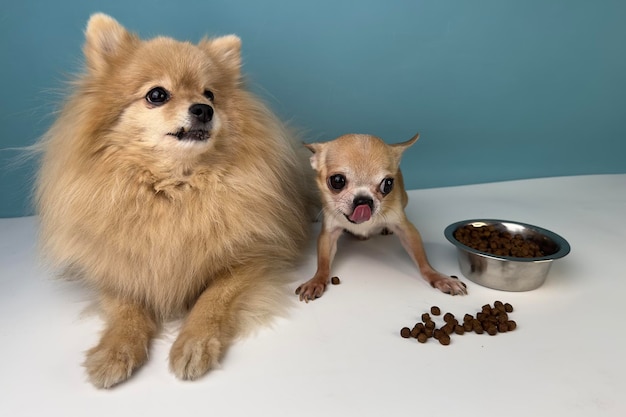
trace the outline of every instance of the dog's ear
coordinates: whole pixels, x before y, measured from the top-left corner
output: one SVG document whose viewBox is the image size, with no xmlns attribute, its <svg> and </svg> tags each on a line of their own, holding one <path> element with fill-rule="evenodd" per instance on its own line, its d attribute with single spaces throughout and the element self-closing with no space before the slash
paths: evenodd
<svg viewBox="0 0 626 417">
<path fill-rule="evenodd" d="M 87 65 L 90 71 L 95 72 L 104 70 L 109 64 L 114 59 L 124 52 L 131 45 L 139 41 L 137 37 L 129 32 L 113 18 L 105 14 L 98 13 L 91 16 L 88 22 L 85 32 L 86 42 L 84 46 L 84 51 Z"/>
<path fill-rule="evenodd" d="M 313 153 L 310 158 L 310 163 L 312 167 L 314 170 L 318 170 L 319 164 L 319 158 L 321 158 L 320 151 L 322 148 L 322 144 L 320 143 L 306 143 L 303 145 Z"/>
<path fill-rule="evenodd" d="M 417 134 L 407 141 L 390 145 L 394 156 L 399 165 L 403 152 L 416 142 L 419 138 L 419 133 L 417 133 Z"/>
<path fill-rule="evenodd" d="M 227 70 L 232 74 L 240 75 L 241 67 L 241 39 L 235 35 L 228 35 L 211 39 L 204 39 L 197 45 L 206 51 L 215 59 Z"/>
<path fill-rule="evenodd" d="M 314 154 L 318 152 L 321 147 L 322 146 L 318 143 L 304 143 L 304 146 L 308 149 Z"/>
</svg>

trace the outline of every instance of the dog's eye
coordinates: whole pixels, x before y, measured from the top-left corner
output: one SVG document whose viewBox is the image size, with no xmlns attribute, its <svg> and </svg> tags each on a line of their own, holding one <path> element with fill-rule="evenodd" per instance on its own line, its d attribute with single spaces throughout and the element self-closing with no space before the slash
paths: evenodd
<svg viewBox="0 0 626 417">
<path fill-rule="evenodd" d="M 338 191 L 344 188 L 346 184 L 346 177 L 340 174 L 336 174 L 331 176 L 328 179 L 328 183 L 329 187 L 333 190 Z"/>
<path fill-rule="evenodd" d="M 205 97 L 211 101 L 215 100 L 214 99 L 214 95 L 213 92 L 209 90 L 205 90 L 203 94 L 204 94 Z"/>
<path fill-rule="evenodd" d="M 159 106 L 163 104 L 169 100 L 170 96 L 168 92 L 164 88 L 160 87 L 155 87 L 148 92 L 145 97 L 147 102 L 154 105 Z"/>
<path fill-rule="evenodd" d="M 392 191 L 394 182 L 393 178 L 386 178 L 381 182 L 380 187 L 380 192 L 384 195 L 385 195 Z"/>
</svg>

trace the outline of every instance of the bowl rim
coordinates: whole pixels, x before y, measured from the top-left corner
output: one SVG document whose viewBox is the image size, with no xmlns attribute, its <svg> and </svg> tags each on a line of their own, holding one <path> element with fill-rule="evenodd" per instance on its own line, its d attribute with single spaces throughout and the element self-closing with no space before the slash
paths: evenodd
<svg viewBox="0 0 626 417">
<path fill-rule="evenodd" d="M 445 238 L 458 248 L 486 257 L 500 260 L 504 260 L 520 262 L 544 262 L 562 258 L 570 252 L 571 248 L 566 239 L 559 235 L 547 229 L 534 225 L 522 222 L 509 220 L 484 218 L 478 218 L 459 221 L 451 224 L 445 228 L 444 233 Z M 460 242 L 454 237 L 454 233 L 458 228 L 473 223 L 508 223 L 528 228 L 545 235 L 556 243 L 559 247 L 558 251 L 547 256 L 526 258 L 504 256 L 500 256 L 478 250 L 468 246 Z"/>
</svg>

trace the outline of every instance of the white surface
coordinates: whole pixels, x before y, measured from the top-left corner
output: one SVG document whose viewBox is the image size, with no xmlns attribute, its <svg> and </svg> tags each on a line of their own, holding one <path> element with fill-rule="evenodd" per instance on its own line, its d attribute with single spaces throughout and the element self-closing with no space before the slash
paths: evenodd
<svg viewBox="0 0 626 417">
<path fill-rule="evenodd" d="M 539 225 L 564 236 L 572 246 L 572 253 L 554 264 L 546 283 L 535 291 L 511 294 L 484 288 L 467 281 L 469 296 L 453 297 L 439 293 L 424 282 L 394 236 L 380 236 L 365 242 L 342 238 L 333 271 L 343 282 L 330 288 L 322 298 L 309 304 L 295 303 L 289 317 L 234 345 L 220 367 L 197 382 L 180 382 L 167 370 L 167 355 L 173 334 L 154 341 L 149 362 L 131 380 L 109 391 L 96 390 L 87 382 L 82 366 L 83 352 L 97 342 L 101 323 L 97 316 L 83 314 L 89 303 L 89 294 L 75 283 L 56 280 L 37 265 L 35 218 L 0 219 L 0 416 L 168 416 L 193 414 L 212 416 L 270 415 L 275 416 L 388 416 L 411 415 L 474 416 L 626 416 L 626 313 L 626 250 L 626 175 L 555 178 L 411 191 L 408 215 L 421 232 L 432 264 L 444 273 L 460 275 L 454 247 L 445 240 L 442 230 L 453 221 L 478 217 L 501 218 Z M 461 316 L 497 299 L 514 304 L 518 330 L 495 336 L 469 334 L 453 337 L 450 346 L 442 346 L 432 340 L 423 345 L 399 336 L 400 327 L 413 325 L 432 304 Z M 311 277 L 316 266 L 313 238 L 305 262 L 296 272 L 300 282 Z"/>
</svg>

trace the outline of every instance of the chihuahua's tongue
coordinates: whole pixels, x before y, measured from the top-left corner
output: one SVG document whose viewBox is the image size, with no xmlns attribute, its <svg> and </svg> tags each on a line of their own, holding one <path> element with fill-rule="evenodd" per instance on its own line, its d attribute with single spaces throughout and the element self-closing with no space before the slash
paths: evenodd
<svg viewBox="0 0 626 417">
<path fill-rule="evenodd" d="M 358 224 L 369 220 L 371 216 L 371 210 L 368 204 L 362 204 L 355 207 L 355 208 L 349 219 L 351 221 Z"/>
</svg>

